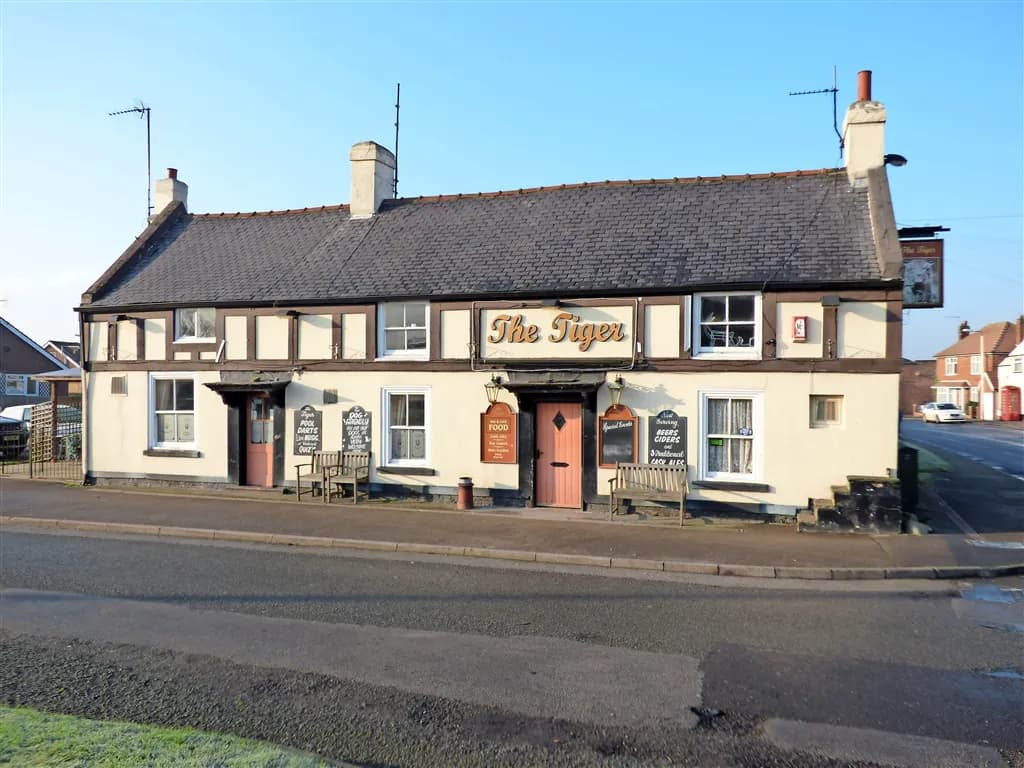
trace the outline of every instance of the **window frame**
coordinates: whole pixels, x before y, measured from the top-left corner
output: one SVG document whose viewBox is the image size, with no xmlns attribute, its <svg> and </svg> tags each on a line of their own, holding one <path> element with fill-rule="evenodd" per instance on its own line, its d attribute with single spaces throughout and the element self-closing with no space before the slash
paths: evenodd
<svg viewBox="0 0 1024 768">
<path fill-rule="evenodd" d="M 1020 373 L 1024 372 L 1024 357 L 1018 356 L 1013 358 L 1012 365 L 1011 369 L 1013 373 Z"/>
<path fill-rule="evenodd" d="M 196 374 L 191 372 L 162 372 L 157 374 L 151 373 L 149 377 L 149 401 L 147 405 L 149 424 L 148 446 L 152 449 L 163 450 L 196 450 L 199 442 L 199 414 L 198 390 Z M 189 442 L 161 442 L 157 440 L 157 420 L 158 412 L 156 408 L 156 382 L 162 380 L 190 380 L 193 385 L 193 407 L 191 411 L 178 410 L 170 411 L 159 411 L 159 413 L 193 413 L 193 440 Z"/>
<path fill-rule="evenodd" d="M 377 304 L 377 359 L 416 359 L 425 360 L 429 359 L 431 338 L 430 301 L 412 300 L 410 301 L 401 301 L 381 302 Z M 424 324 L 425 344 L 423 350 L 397 349 L 393 350 L 388 348 L 386 343 L 388 327 L 385 321 L 387 307 L 399 305 L 424 305 Z M 418 329 L 418 326 L 403 325 L 403 326 L 391 326 L 390 330 L 401 330 Z"/>
<path fill-rule="evenodd" d="M 205 343 L 215 343 L 217 340 L 217 326 L 216 309 L 212 307 L 183 307 L 174 310 L 172 319 L 173 343 L 178 344 Z M 208 337 L 200 336 L 179 336 L 179 314 L 191 312 L 195 314 L 194 321 L 195 327 L 198 331 L 199 325 L 197 314 L 202 311 L 208 311 L 213 313 L 213 327 L 214 331 L 213 336 Z"/>
<path fill-rule="evenodd" d="M 970 360 L 970 373 L 973 375 L 979 375 L 982 371 L 982 363 L 980 353 L 975 355 L 971 355 Z"/>
<path fill-rule="evenodd" d="M 382 467 L 430 467 L 432 445 L 431 432 L 431 386 L 396 386 L 381 388 L 381 413 L 382 421 L 380 455 Z M 394 459 L 391 454 L 391 418 L 390 399 L 391 395 L 422 395 L 424 399 L 424 459 Z"/>
<path fill-rule="evenodd" d="M 762 354 L 763 311 L 762 306 L 763 294 L 755 291 L 724 291 L 722 292 L 708 292 L 693 294 L 690 304 L 689 320 L 690 324 L 690 348 L 692 358 L 730 358 L 761 359 Z M 702 347 L 701 331 L 702 327 L 701 316 L 702 304 L 706 298 L 754 297 L 754 342 L 752 346 Z"/>
<path fill-rule="evenodd" d="M 809 424 L 812 429 L 835 428 L 844 426 L 845 410 L 845 399 L 843 395 L 839 394 L 811 394 L 809 397 Z M 827 403 L 831 401 L 837 402 L 837 415 L 835 419 L 828 419 L 827 414 L 825 419 L 817 419 L 815 415 L 815 403 L 820 402 Z"/>
<path fill-rule="evenodd" d="M 958 371 L 958 361 L 957 357 L 945 357 L 945 376 L 957 375 Z"/>
<path fill-rule="evenodd" d="M 34 380 L 30 379 L 30 374 L 4 373 L 5 381 L 5 394 L 9 396 L 21 397 L 36 396 L 38 387 L 33 385 L 37 384 Z M 21 388 L 12 392 L 11 385 L 12 381 L 19 381 Z"/>
<path fill-rule="evenodd" d="M 721 390 L 699 390 L 700 409 L 699 414 L 699 476 L 701 481 L 759 484 L 764 483 L 764 445 L 766 438 L 764 412 L 764 390 L 725 389 Z M 713 471 L 708 469 L 708 421 L 708 401 L 714 399 L 747 399 L 751 401 L 752 445 L 751 474 Z"/>
</svg>

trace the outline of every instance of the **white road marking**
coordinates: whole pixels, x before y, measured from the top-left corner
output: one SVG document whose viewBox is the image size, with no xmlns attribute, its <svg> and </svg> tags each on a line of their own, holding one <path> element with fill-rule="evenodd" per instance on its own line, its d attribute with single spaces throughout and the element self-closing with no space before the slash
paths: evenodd
<svg viewBox="0 0 1024 768">
<path fill-rule="evenodd" d="M 956 526 L 970 539 L 978 538 L 978 533 L 936 492 L 932 494 L 945 513 Z"/>
<path fill-rule="evenodd" d="M 865 762 L 907 768 L 1005 768 L 1006 764 L 996 749 L 942 739 L 843 726 L 778 719 L 768 719 L 763 726 L 768 740 L 784 750 L 808 752 L 846 761 Z"/>
</svg>

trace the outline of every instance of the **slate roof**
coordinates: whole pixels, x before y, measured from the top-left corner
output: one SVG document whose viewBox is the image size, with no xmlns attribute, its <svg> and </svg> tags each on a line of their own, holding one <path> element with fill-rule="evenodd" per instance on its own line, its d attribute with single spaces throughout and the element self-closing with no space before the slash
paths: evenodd
<svg viewBox="0 0 1024 768">
<path fill-rule="evenodd" d="M 934 357 L 946 357 L 979 354 L 1001 354 L 1008 355 L 1013 348 L 1016 341 L 1014 337 L 1014 323 L 1006 321 L 997 321 L 986 325 L 980 329 L 970 333 L 942 351 L 936 353 Z"/>
<path fill-rule="evenodd" d="M 876 257 L 866 190 L 852 189 L 842 168 L 753 176 L 596 183 L 497 193 L 386 200 L 377 216 L 351 220 L 346 206 L 277 213 L 193 215 L 181 211 L 92 290 L 92 307 L 118 307 L 153 304 L 318 303 L 421 297 L 433 299 L 506 296 L 639 294 L 712 286 L 863 284 L 882 280 Z"/>
</svg>

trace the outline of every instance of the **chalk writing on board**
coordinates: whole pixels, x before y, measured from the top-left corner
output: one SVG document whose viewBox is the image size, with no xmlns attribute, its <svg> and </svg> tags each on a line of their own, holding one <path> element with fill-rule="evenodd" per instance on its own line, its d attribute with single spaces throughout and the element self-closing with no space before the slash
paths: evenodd
<svg viewBox="0 0 1024 768">
<path fill-rule="evenodd" d="M 294 421 L 294 436 L 293 441 L 295 455 L 310 455 L 322 449 L 322 412 L 307 404 L 295 412 Z"/>
<path fill-rule="evenodd" d="M 351 409 L 343 412 L 343 443 L 342 447 L 344 452 L 359 453 L 369 452 L 371 448 L 372 432 L 372 415 L 363 408 L 357 405 Z"/>
</svg>

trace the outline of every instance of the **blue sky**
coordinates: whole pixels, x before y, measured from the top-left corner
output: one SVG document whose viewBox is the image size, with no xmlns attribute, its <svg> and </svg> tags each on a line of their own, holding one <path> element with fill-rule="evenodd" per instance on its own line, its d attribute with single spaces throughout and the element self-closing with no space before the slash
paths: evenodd
<svg viewBox="0 0 1024 768">
<path fill-rule="evenodd" d="M 402 82 L 400 195 L 485 191 L 590 180 L 708 175 L 818 168 L 840 164 L 828 96 L 787 97 L 789 91 L 831 87 L 833 65 L 838 66 L 840 115 L 855 97 L 856 71 L 874 70 L 874 96 L 888 107 L 886 149 L 909 157 L 909 165 L 889 170 L 899 225 L 946 224 L 946 307 L 906 312 L 904 355 L 925 358 L 952 342 L 961 319 L 979 325 L 1016 316 L 1024 304 L 1021 213 L 1024 208 L 1024 21 L 1021 2 L 919 3 L 384 4 L 4 3 L 0 4 L 0 297 L 2 314 L 36 339 L 75 337 L 80 294 L 132 241 L 145 225 L 145 129 L 135 117 L 106 115 L 142 100 L 151 107 L 154 179 L 174 165 L 190 187 L 189 208 L 198 212 L 295 208 L 348 202 L 348 147 L 366 138 L 393 145 L 394 83 Z"/>
</svg>

